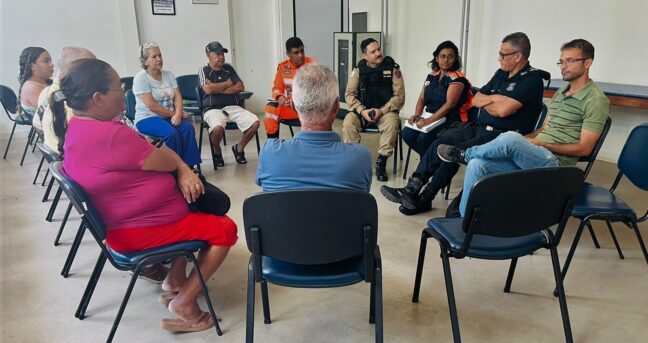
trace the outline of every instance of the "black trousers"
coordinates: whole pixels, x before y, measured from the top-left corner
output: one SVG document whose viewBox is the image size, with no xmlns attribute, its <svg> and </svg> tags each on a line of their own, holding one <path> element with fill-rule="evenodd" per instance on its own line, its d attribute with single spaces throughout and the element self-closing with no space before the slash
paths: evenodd
<svg viewBox="0 0 648 343">
<path fill-rule="evenodd" d="M 480 126 L 474 125 L 469 127 L 449 129 L 433 142 L 422 156 L 419 164 L 413 175 L 427 180 L 431 177 L 428 187 L 435 194 L 448 185 L 454 176 L 458 171 L 459 165 L 455 163 L 448 163 L 443 161 L 438 157 L 437 148 L 440 144 L 452 145 L 462 149 L 466 149 L 475 146 L 484 144 L 489 142 L 496 138 L 502 131 L 497 130 L 491 131 L 486 130 L 486 126 Z"/>
</svg>

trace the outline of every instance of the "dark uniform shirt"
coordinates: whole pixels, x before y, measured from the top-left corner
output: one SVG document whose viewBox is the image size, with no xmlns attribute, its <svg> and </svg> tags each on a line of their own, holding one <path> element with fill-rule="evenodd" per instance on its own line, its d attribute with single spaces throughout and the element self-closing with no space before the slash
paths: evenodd
<svg viewBox="0 0 648 343">
<path fill-rule="evenodd" d="M 213 83 L 220 83 L 225 82 L 229 79 L 235 84 L 242 81 L 239 77 L 235 70 L 231 65 L 226 63 L 221 70 L 215 70 L 208 64 L 204 66 L 198 71 L 199 81 L 201 87 L 205 84 L 207 79 Z M 221 109 L 226 106 L 239 105 L 239 101 L 237 95 L 233 94 L 212 94 L 210 95 L 204 95 L 202 100 L 205 111 L 212 109 Z"/>
</svg>

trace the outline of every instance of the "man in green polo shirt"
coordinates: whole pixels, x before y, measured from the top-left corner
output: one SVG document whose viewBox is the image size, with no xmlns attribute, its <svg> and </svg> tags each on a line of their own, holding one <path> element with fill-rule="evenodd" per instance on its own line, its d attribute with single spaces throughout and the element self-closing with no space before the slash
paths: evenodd
<svg viewBox="0 0 648 343">
<path fill-rule="evenodd" d="M 594 48 L 591 43 L 583 39 L 576 39 L 562 45 L 559 63 L 563 79 L 569 83 L 560 88 L 552 98 L 549 112 L 542 127 L 534 132 L 525 136 L 511 131 L 501 134 L 494 140 L 486 144 L 464 150 L 443 144 L 438 147 L 438 155 L 443 161 L 467 164 L 464 182 L 464 193 L 460 205 L 460 214 L 464 216 L 469 193 L 473 186 L 480 178 L 491 174 L 523 169 L 576 165 L 579 157 L 590 156 L 599 138 L 610 112 L 610 104 L 608 99 L 589 77 L 589 70 L 594 60 Z"/>
</svg>

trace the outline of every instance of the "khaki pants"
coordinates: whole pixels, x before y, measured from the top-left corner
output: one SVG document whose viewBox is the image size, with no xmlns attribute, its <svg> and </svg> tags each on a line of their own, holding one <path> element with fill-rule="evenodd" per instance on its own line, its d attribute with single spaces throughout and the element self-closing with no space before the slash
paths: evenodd
<svg viewBox="0 0 648 343">
<path fill-rule="evenodd" d="M 389 157 L 393 154 L 396 140 L 400 131 L 401 122 L 398 113 L 394 112 L 389 112 L 381 116 L 377 124 L 378 128 L 381 134 L 379 144 L 378 153 L 383 156 Z M 360 120 L 356 114 L 350 111 L 345 117 L 342 125 L 343 141 L 346 143 L 359 143 L 361 140 L 361 134 L 362 129 Z"/>
</svg>

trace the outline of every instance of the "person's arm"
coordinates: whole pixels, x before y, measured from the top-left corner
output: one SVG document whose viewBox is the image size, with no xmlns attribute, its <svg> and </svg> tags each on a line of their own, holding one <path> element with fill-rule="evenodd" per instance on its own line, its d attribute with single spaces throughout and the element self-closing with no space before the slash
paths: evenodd
<svg viewBox="0 0 648 343">
<path fill-rule="evenodd" d="M 285 96 L 285 85 L 283 81 L 281 66 L 281 62 L 277 67 L 275 77 L 273 82 L 272 95 L 272 99 L 276 100 L 279 104 L 279 105 L 283 106 L 287 100 Z"/>
<path fill-rule="evenodd" d="M 173 117 L 175 114 L 175 112 L 161 105 L 153 98 L 152 93 L 142 93 L 137 95 L 138 99 L 140 99 L 150 111 L 155 113 L 161 116 L 168 117 Z"/>
<path fill-rule="evenodd" d="M 368 114 L 371 109 L 367 109 L 361 102 L 359 98 L 359 86 L 360 82 L 359 77 L 359 68 L 354 68 L 348 80 L 347 85 L 345 92 L 345 99 L 349 110 L 359 114 L 363 117 L 369 122 L 373 122 L 373 121 Z"/>
<path fill-rule="evenodd" d="M 589 156 L 592 152 L 600 136 L 600 132 L 594 132 L 584 129 L 580 133 L 580 139 L 577 143 L 561 144 L 547 143 L 539 141 L 533 138 L 529 140 L 536 145 L 544 147 L 553 153 L 562 155 L 582 157 Z"/>
<path fill-rule="evenodd" d="M 421 91 L 416 104 L 414 113 L 408 120 L 409 124 L 413 124 L 417 121 L 418 121 L 422 114 L 425 106 L 425 102 L 424 97 L 425 86 L 424 86 Z"/>
<path fill-rule="evenodd" d="M 511 115 L 521 108 L 522 108 L 523 104 L 515 99 L 503 95 L 497 94 L 490 95 L 482 95 L 485 97 L 484 101 L 488 104 L 480 106 L 489 112 L 488 113 L 495 117 L 507 117 Z"/>
<path fill-rule="evenodd" d="M 211 82 L 208 78 L 207 80 L 206 78 L 205 83 L 202 87 L 203 92 L 207 95 L 218 94 L 224 93 L 225 90 L 234 85 L 232 81 L 229 79 L 223 82 L 217 83 Z"/>
<path fill-rule="evenodd" d="M 223 94 L 238 94 L 242 92 L 245 88 L 243 82 L 240 81 L 227 88 L 223 91 Z"/>
<path fill-rule="evenodd" d="M 454 82 L 449 85 L 446 95 L 446 102 L 429 118 L 422 120 L 419 127 L 423 127 L 445 117 L 457 104 L 465 87 L 463 83 L 459 82 Z"/>
<path fill-rule="evenodd" d="M 176 171 L 177 175 L 177 183 L 187 202 L 190 203 L 194 202 L 199 196 L 205 193 L 204 186 L 196 174 L 182 160 L 175 152 L 163 145 L 162 147 L 154 150 L 147 156 L 141 169 L 147 171 L 170 172 Z"/>
<path fill-rule="evenodd" d="M 176 126 L 180 124 L 182 120 L 190 115 L 189 113 L 185 112 L 184 111 L 182 95 L 181 94 L 179 88 L 175 87 L 177 88 L 174 88 L 174 104 L 175 110 L 174 114 L 171 118 L 171 123 Z"/>
<path fill-rule="evenodd" d="M 20 101 L 26 105 L 33 107 L 38 107 L 38 99 L 40 94 L 46 86 L 35 82 L 28 82 L 23 85 L 20 96 Z"/>
</svg>

